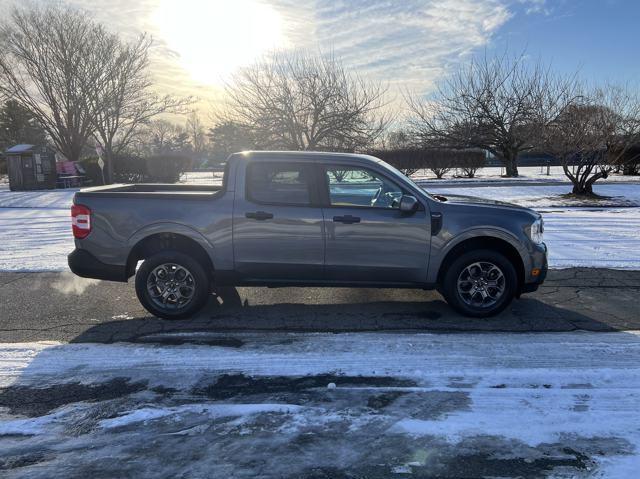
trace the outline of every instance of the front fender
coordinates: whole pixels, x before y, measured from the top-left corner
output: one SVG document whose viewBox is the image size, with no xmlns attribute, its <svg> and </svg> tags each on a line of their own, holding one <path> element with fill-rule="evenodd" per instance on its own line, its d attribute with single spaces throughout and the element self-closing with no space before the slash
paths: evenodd
<svg viewBox="0 0 640 479">
<path fill-rule="evenodd" d="M 457 246 L 465 241 L 477 238 L 488 237 L 502 240 L 513 246 L 518 253 L 524 265 L 525 271 L 531 270 L 531 261 L 530 256 L 521 241 L 512 233 L 504 229 L 493 227 L 474 227 L 463 231 L 450 238 L 445 238 L 437 236 L 432 239 L 432 251 L 428 274 L 428 282 L 436 284 L 439 272 L 443 262 L 449 253 Z"/>
</svg>

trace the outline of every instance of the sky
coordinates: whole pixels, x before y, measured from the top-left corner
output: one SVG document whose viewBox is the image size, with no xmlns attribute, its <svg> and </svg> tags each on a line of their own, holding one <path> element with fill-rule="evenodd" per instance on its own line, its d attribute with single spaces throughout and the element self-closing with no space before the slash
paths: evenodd
<svg viewBox="0 0 640 479">
<path fill-rule="evenodd" d="M 404 91 L 428 95 L 448 72 L 475 55 L 510 52 L 552 63 L 555 69 L 569 73 L 577 72 L 588 81 L 632 82 L 640 76 L 639 46 L 640 0 L 398 0 L 394 1 L 348 0 L 68 0 L 128 39 L 147 31 L 154 39 L 152 71 L 159 90 L 181 95 L 194 95 L 210 106 L 222 98 L 224 84 L 232 79 L 234 71 L 275 50 L 302 49 L 331 52 L 348 67 L 368 79 L 387 83 L 391 94 L 401 96 Z M 0 0 L 0 14 L 4 14 L 16 0 Z M 31 0 L 36 4 L 55 0 Z"/>
</svg>

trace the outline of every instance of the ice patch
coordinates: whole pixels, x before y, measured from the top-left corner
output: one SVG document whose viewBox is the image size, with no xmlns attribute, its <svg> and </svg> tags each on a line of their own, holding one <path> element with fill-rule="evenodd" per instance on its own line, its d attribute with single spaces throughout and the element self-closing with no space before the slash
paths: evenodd
<svg viewBox="0 0 640 479">
<path fill-rule="evenodd" d="M 206 415 L 213 418 L 244 416 L 262 413 L 271 412 L 287 414 L 298 412 L 306 408 L 300 406 L 285 404 L 206 404 L 192 404 L 174 407 L 160 408 L 149 407 L 137 409 L 124 414 L 118 417 L 104 420 L 100 422 L 100 427 L 104 429 L 109 429 L 126 426 L 132 424 L 149 421 L 161 418 L 183 414 L 195 414 Z"/>
<path fill-rule="evenodd" d="M 632 404 L 640 400 L 637 390 L 629 390 L 616 401 L 619 393 L 611 390 L 573 389 L 502 388 L 492 389 L 479 387 L 471 392 L 472 408 L 467 411 L 458 411 L 444 415 L 441 420 L 402 419 L 390 428 L 390 432 L 419 436 L 434 436 L 441 437 L 454 444 L 470 437 L 481 436 L 496 436 L 521 441 L 534 447 L 544 443 L 553 443 L 561 441 L 563 435 L 568 435 L 586 438 L 609 437 L 634 437 L 640 425 L 637 412 Z M 617 402 L 617 409 L 612 411 L 610 405 Z"/>
<path fill-rule="evenodd" d="M 0 436 L 7 435 L 12 435 L 33 436 L 43 434 L 48 426 L 56 422 L 66 412 L 63 411 L 34 418 L 5 420 L 0 420 Z"/>
<path fill-rule="evenodd" d="M 638 476 L 638 471 L 640 471 L 640 456 L 636 455 L 630 455 L 628 456 L 619 456 L 602 458 L 598 458 L 599 471 L 595 477 L 604 478 L 633 478 Z"/>
</svg>

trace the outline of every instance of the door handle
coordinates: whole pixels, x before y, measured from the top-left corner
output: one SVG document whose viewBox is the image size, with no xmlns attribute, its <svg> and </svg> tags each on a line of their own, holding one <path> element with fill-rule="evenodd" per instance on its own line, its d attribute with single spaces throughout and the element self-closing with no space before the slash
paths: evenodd
<svg viewBox="0 0 640 479">
<path fill-rule="evenodd" d="M 338 222 L 346 224 L 360 223 L 361 219 L 360 217 L 355 217 L 351 215 L 347 215 L 343 216 L 334 216 L 333 219 L 334 222 Z"/>
<path fill-rule="evenodd" d="M 245 213 L 245 217 L 251 219 L 259 220 L 260 221 L 264 220 L 271 219 L 275 216 L 274 215 L 270 213 L 262 211 L 258 211 L 256 212 L 249 212 Z"/>
</svg>

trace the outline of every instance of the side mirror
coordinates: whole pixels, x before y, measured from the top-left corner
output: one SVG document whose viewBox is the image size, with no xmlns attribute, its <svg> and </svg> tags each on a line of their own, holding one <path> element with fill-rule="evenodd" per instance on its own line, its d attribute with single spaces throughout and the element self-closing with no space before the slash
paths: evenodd
<svg viewBox="0 0 640 479">
<path fill-rule="evenodd" d="M 414 213 L 418 210 L 419 204 L 417 199 L 413 196 L 407 195 L 403 195 L 400 200 L 399 210 L 403 213 L 410 214 Z"/>
</svg>

